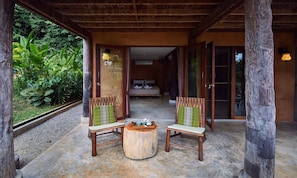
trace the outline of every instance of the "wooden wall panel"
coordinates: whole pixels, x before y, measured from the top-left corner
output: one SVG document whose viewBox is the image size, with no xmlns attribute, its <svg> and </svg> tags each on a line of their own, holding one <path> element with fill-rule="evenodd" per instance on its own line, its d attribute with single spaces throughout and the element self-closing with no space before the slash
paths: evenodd
<svg viewBox="0 0 297 178">
<path fill-rule="evenodd" d="M 244 46 L 245 34 L 240 32 L 231 32 L 233 33 L 228 32 L 218 33 L 213 32 L 209 32 L 201 35 L 196 38 L 196 42 L 205 42 L 207 43 L 214 42 L 215 46 Z"/>
<path fill-rule="evenodd" d="M 277 121 L 294 121 L 294 96 L 295 74 L 295 61 L 294 57 L 296 56 L 294 49 L 295 41 L 296 38 L 294 33 L 274 33 L 275 55 L 275 88 L 276 110 L 277 108 L 276 117 Z M 125 46 L 187 46 L 188 42 L 188 33 L 148 33 L 142 32 L 140 33 L 93 33 L 93 48 L 95 48 L 95 44 L 103 44 Z M 225 32 L 221 33 L 211 32 L 207 32 L 197 37 L 195 42 L 214 42 L 215 46 L 244 46 L 245 34 L 240 32 Z M 162 79 L 162 68 L 159 64 L 157 68 L 154 64 L 154 68 L 144 68 L 142 73 L 139 68 L 134 72 L 141 77 L 146 78 L 155 78 L 159 85 L 163 84 L 159 83 Z M 280 61 L 280 54 L 278 54 L 278 48 L 282 46 L 288 46 L 292 53 L 293 60 L 289 62 L 284 62 Z M 96 60 L 95 50 L 93 51 L 94 60 Z M 136 75 L 131 72 L 131 79 Z M 162 89 L 166 88 L 164 82 L 162 87 Z"/>
<path fill-rule="evenodd" d="M 119 49 L 111 48 L 111 53 L 118 56 L 115 60 L 114 60 L 112 65 L 105 65 L 103 64 L 103 60 L 100 60 L 100 68 L 101 72 L 100 85 L 100 90 L 101 96 L 116 96 L 116 116 L 124 118 L 123 113 L 123 109 L 124 111 L 123 104 L 123 85 L 122 87 L 123 81 L 123 51 Z M 101 54 L 102 56 L 102 52 L 101 50 Z"/>
<path fill-rule="evenodd" d="M 277 121 L 293 121 L 294 117 L 294 101 L 295 79 L 295 64 L 296 60 L 294 57 L 296 56 L 294 48 L 295 38 L 293 33 L 277 33 L 274 35 L 275 55 L 274 65 L 275 83 L 275 93 L 276 107 Z M 281 54 L 278 53 L 278 48 L 287 46 L 289 51 L 291 51 L 292 60 L 288 62 L 281 61 Z"/>
<path fill-rule="evenodd" d="M 153 60 L 153 65 L 137 65 L 135 64 L 135 60 L 132 60 L 131 63 L 131 85 L 133 80 L 138 80 L 136 79 L 145 80 L 155 80 L 157 85 L 160 87 L 161 94 L 163 93 L 165 85 L 164 75 L 166 75 L 164 70 L 167 65 L 158 60 Z"/>
<path fill-rule="evenodd" d="M 294 100 L 295 70 L 295 61 L 294 56 L 296 56 L 294 49 L 295 41 L 296 38 L 294 33 L 274 33 L 274 50 L 275 48 L 274 55 L 274 61 L 275 87 L 276 119 L 278 122 L 287 121 L 294 121 Z M 214 42 L 215 46 L 244 46 L 244 33 L 230 33 L 226 32 L 222 33 L 208 32 L 210 33 L 205 33 L 196 38 L 196 42 L 204 42 L 202 41 L 210 42 Z M 280 54 L 278 54 L 278 48 L 283 46 L 287 46 L 292 53 L 293 59 L 288 62 L 284 62 L 280 60 Z"/>
<path fill-rule="evenodd" d="M 93 39 L 94 43 L 112 45 L 134 46 L 186 46 L 188 43 L 188 33 L 183 33 L 179 32 L 173 33 L 164 33 L 166 32 L 160 33 L 150 33 L 140 32 L 138 33 L 94 33 L 93 35 Z"/>
</svg>

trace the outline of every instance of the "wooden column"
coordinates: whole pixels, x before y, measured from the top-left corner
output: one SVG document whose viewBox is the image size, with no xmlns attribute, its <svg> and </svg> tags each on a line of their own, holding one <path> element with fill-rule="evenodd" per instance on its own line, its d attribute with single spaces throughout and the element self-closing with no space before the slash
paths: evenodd
<svg viewBox="0 0 297 178">
<path fill-rule="evenodd" d="M 275 117 L 276 113 L 275 104 L 274 79 L 274 47 L 272 27 L 272 19 L 271 0 L 247 0 L 245 3 L 245 57 L 246 98 L 246 109 L 247 113 L 246 124 L 246 141 L 245 148 L 244 169 L 241 173 L 240 177 L 265 178 L 274 178 L 275 162 L 275 138 L 276 134 Z"/>
<path fill-rule="evenodd" d="M 294 121 L 297 122 L 297 62 L 295 62 L 295 88 L 294 93 L 295 91 L 294 100 Z M 297 32 L 295 32 L 295 41 L 294 50 L 297 51 Z M 295 52 L 295 56 L 291 56 L 294 58 L 292 59 L 296 59 L 297 55 Z"/>
<path fill-rule="evenodd" d="M 84 73 L 83 80 L 83 117 L 89 117 L 89 99 L 91 96 L 92 82 L 91 64 L 92 58 L 91 41 L 88 39 L 84 39 L 83 42 L 83 75 Z"/>
<path fill-rule="evenodd" d="M 14 158 L 13 132 L 12 122 L 13 116 L 12 98 L 13 88 L 12 65 L 12 30 L 13 24 L 14 4 L 14 0 L 0 0 L 0 63 L 0 177 L 14 177 L 16 174 L 16 170 Z"/>
<path fill-rule="evenodd" d="M 186 91 L 182 89 L 185 87 L 183 87 L 185 82 L 184 80 L 185 74 L 184 76 L 185 70 L 185 64 L 184 60 L 185 62 L 184 55 L 185 51 L 184 47 L 179 47 L 178 50 L 179 50 L 178 55 L 179 55 L 177 61 L 178 69 L 177 73 L 178 71 L 178 82 L 179 80 L 178 85 L 178 96 L 185 96 Z"/>
</svg>

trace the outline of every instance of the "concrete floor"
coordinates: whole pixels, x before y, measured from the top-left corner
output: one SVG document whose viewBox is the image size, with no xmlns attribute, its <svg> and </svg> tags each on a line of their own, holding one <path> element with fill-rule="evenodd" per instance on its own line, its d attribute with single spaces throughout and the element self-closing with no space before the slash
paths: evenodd
<svg viewBox="0 0 297 178">
<path fill-rule="evenodd" d="M 152 99 L 139 99 L 131 101 L 131 116 L 134 117 L 126 120 L 127 123 L 138 120 L 134 118 L 150 118 L 158 124 L 158 131 L 159 135 L 158 144 L 158 151 L 155 157 L 143 160 L 131 160 L 125 156 L 120 143 L 97 148 L 98 155 L 94 157 L 91 156 L 91 141 L 87 136 L 88 124 L 80 124 L 52 146 L 21 169 L 24 178 L 51 177 L 55 178 L 60 177 L 74 178 L 89 177 L 110 177 L 149 178 L 193 177 L 217 177 L 228 178 L 237 177 L 239 172 L 243 168 L 245 135 L 245 122 L 215 122 L 215 131 L 210 131 L 207 127 L 207 139 L 204 143 L 204 161 L 198 161 L 198 155 L 197 151 L 178 148 L 172 146 L 170 152 L 165 152 L 165 131 L 168 124 L 174 123 L 174 105 L 168 104 L 168 100 L 164 101 L 154 98 Z M 277 126 L 276 151 L 275 168 L 275 177 L 286 178 L 297 177 L 297 123 L 279 123 Z M 192 145 L 197 146 L 197 141 L 190 137 L 174 137 L 171 142 L 178 142 L 187 145 Z M 103 140 L 115 137 L 114 135 L 105 135 Z M 165 112 L 161 112 L 160 108 L 164 108 Z M 151 104 L 151 100 L 156 101 Z M 143 110 L 139 109 L 143 106 Z"/>
</svg>

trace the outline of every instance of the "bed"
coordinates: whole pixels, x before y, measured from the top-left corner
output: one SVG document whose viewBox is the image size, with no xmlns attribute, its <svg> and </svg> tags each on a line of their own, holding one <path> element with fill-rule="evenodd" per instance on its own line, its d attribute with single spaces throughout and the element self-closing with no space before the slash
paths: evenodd
<svg viewBox="0 0 297 178">
<path fill-rule="evenodd" d="M 156 85 L 155 80 L 133 80 L 133 83 L 131 87 L 130 88 L 129 92 L 129 96 L 154 96 L 161 97 L 160 90 L 160 88 Z"/>
</svg>

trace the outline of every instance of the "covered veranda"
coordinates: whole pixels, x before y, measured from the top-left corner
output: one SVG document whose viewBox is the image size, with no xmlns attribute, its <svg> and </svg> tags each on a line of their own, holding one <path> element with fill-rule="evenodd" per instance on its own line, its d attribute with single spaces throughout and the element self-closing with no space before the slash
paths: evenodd
<svg viewBox="0 0 297 178">
<path fill-rule="evenodd" d="M 160 144 L 158 147 L 158 153 L 156 157 L 138 162 L 126 159 L 123 155 L 120 147 L 113 147 L 109 149 L 103 149 L 101 153 L 107 152 L 104 154 L 100 154 L 96 157 L 91 157 L 89 147 L 81 144 L 88 142 L 87 136 L 85 132 L 86 128 L 86 124 L 82 124 L 77 127 L 60 141 L 29 164 L 22 169 L 24 177 L 47 177 L 61 177 L 69 175 L 72 177 L 78 177 L 91 175 L 95 176 L 99 176 L 107 170 L 110 175 L 122 170 L 129 171 L 125 175 L 139 176 L 151 174 L 155 173 L 157 178 L 164 175 L 196 177 L 201 173 L 205 172 L 207 176 L 227 177 L 236 175 L 243 167 L 243 162 L 245 135 L 245 123 L 234 123 L 232 122 L 227 124 L 223 123 L 216 123 L 216 130 L 207 133 L 207 141 L 204 145 L 205 161 L 199 163 L 196 159 L 196 153 L 189 150 L 184 150 L 172 149 L 171 152 L 165 154 L 163 147 L 164 141 L 161 140 L 164 129 L 160 129 Z M 194 40 L 200 34 L 206 31 L 244 31 L 244 20 L 243 5 L 244 1 L 227 1 L 212 1 L 205 5 L 199 4 L 195 4 L 195 1 L 188 1 L 189 5 L 183 6 L 179 5 L 185 1 L 179 1 L 168 6 L 178 9 L 173 11 L 166 9 L 166 3 L 158 2 L 165 10 L 160 11 L 165 16 L 169 14 L 181 15 L 183 16 L 186 12 L 188 16 L 196 15 L 196 5 L 203 8 L 199 10 L 200 18 L 194 17 L 194 23 L 191 18 L 186 20 L 182 18 L 181 22 L 186 22 L 186 24 L 179 24 L 175 23 L 177 19 L 168 16 L 171 21 L 163 26 L 150 23 L 153 29 L 159 27 L 159 31 L 173 31 L 182 29 L 182 33 Z M 93 15 L 109 12 L 105 10 L 96 11 L 96 2 L 91 1 L 84 4 L 80 1 L 52 1 L 36 1 L 16 1 L 20 4 L 56 22 L 67 29 L 84 37 L 84 61 L 91 61 L 95 58 L 93 49 L 95 45 L 91 42 L 102 36 L 96 35 L 96 27 L 105 29 L 105 32 L 110 30 L 113 25 L 119 22 L 109 21 L 108 18 L 98 19 L 92 18 Z M 0 81 L 6 84 L 0 86 L 4 94 L 1 94 L 1 110 L 6 112 L 1 113 L 2 128 L 0 133 L 8 147 L 4 147 L 5 154 L 12 156 L 13 152 L 11 145 L 13 136 L 11 122 L 12 117 L 11 100 L 11 60 L 12 56 L 11 52 L 11 33 L 13 12 L 11 7 L 14 2 L 6 0 L 1 1 L 1 14 L 5 17 L 0 22 L 3 27 L 2 39 L 3 39 L 1 50 L 1 74 Z M 289 126 L 279 126 L 286 131 L 278 130 L 277 133 L 276 144 L 275 167 L 276 177 L 283 176 L 294 177 L 295 172 L 294 168 L 296 163 L 293 157 L 297 153 L 293 150 L 287 150 L 296 147 L 296 127 L 295 123 L 288 123 Z M 289 4 L 284 4 L 280 1 L 274 1 L 274 5 L 276 14 L 281 14 L 281 18 L 277 19 L 274 29 L 287 32 L 293 32 L 296 28 L 294 21 L 296 13 L 290 10 L 286 12 L 278 7 L 285 7 L 286 10 L 291 6 L 296 5 L 296 1 L 285 1 Z M 87 101 L 91 96 L 90 90 L 91 86 L 90 82 L 92 70 L 89 62 L 84 68 L 85 77 L 84 82 L 85 91 L 84 96 L 84 117 L 88 117 L 87 108 Z M 139 31 L 141 27 L 149 26 L 138 23 L 142 20 L 137 14 L 147 14 L 146 9 L 138 8 L 136 1 L 133 1 L 131 10 L 133 16 L 135 16 L 137 27 L 132 29 Z M 286 102 L 291 108 L 290 113 L 283 110 L 278 110 L 278 118 L 281 119 L 283 115 L 291 115 L 290 120 L 294 122 L 293 115 L 293 102 Z M 295 71 L 295 61 L 292 65 L 288 64 L 294 77 L 289 77 L 290 89 L 294 89 Z M 85 15 L 90 13 L 91 19 L 99 21 L 108 21 L 109 25 L 98 26 L 102 23 L 88 23 L 88 19 L 84 19 Z M 288 93 L 288 87 L 282 88 L 280 83 L 277 88 L 280 94 Z M 113 12 L 113 8 L 128 6 L 126 5 L 120 7 L 116 1 L 109 6 L 105 4 Z M 111 164 L 107 164 L 111 157 L 121 161 Z M 77 11 L 75 7 L 78 5 L 87 9 L 84 11 Z M 225 157 L 237 153 L 240 158 L 233 157 L 231 160 Z M 73 21 L 66 17 L 72 17 L 77 16 L 77 12 L 80 18 Z M 261 104 L 271 104 L 270 100 L 266 98 Z M 154 10 L 150 11 L 155 13 L 155 8 L 148 3 L 143 3 Z M 222 142 L 224 135 L 227 135 L 230 140 Z M 280 102 L 288 101 L 287 98 L 283 100 L 282 96 L 277 100 Z M 228 168 L 232 169 L 232 173 L 224 173 Z M 123 24 L 130 26 L 125 19 L 122 19 Z M 123 30 L 123 26 L 116 27 L 118 31 Z M 168 22 L 168 19 L 160 19 L 160 22 Z M 125 11 L 121 11 L 120 16 L 124 17 Z M 283 15 L 285 15 L 286 23 L 283 23 Z M 230 147 L 234 145 L 240 146 L 234 149 Z M 79 175 L 70 172 L 77 170 Z M 95 11 L 89 9 L 86 7 L 94 7 Z M 193 6 L 194 10 L 185 10 Z M 290 94 L 294 95 L 294 90 L 290 90 Z M 120 173 L 113 176 L 116 177 L 121 177 Z M 228 16 L 227 21 L 220 21 Z M 269 95 L 269 93 L 262 90 L 264 94 Z M 48 173 L 34 171 L 45 171 L 48 170 Z M 170 172 L 168 169 L 162 169 L 162 167 L 170 168 Z M 154 19 L 151 17 L 143 21 Z M 296 44 L 290 46 L 295 49 Z M 284 75 L 277 75 L 276 78 L 281 77 Z M 117 166 L 109 169 L 113 164 Z M 279 104 L 279 107 L 288 106 Z M 8 158 L 7 162 L 13 165 Z M 231 25 L 228 29 L 225 25 Z M 268 54 L 272 54 L 273 48 Z M 104 14 L 107 16 L 115 14 Z M 165 128 L 166 124 L 165 125 L 159 128 Z M 131 30 L 126 25 L 126 29 Z M 93 39 L 91 34 L 95 34 Z M 223 148 L 228 146 L 228 150 Z M 53 157 L 52 153 L 58 157 Z M 149 170 L 149 174 L 144 172 Z M 97 85 L 94 81 L 93 86 Z M 287 127 L 293 127 L 291 130 Z M 212 157 L 216 159 L 207 159 Z M 86 171 L 88 174 L 82 174 Z M 204 7 L 212 7 L 209 9 Z M 285 65 L 277 65 L 281 67 Z M 187 161 L 180 161 L 182 159 Z"/>
<path fill-rule="evenodd" d="M 97 148 L 98 155 L 94 157 L 91 156 L 91 141 L 87 136 L 87 124 L 81 123 L 39 156 L 30 162 L 21 169 L 24 178 L 45 177 L 63 177 L 67 178 L 86 177 L 141 177 L 145 178 L 158 177 L 166 178 L 175 177 L 218 177 L 227 178 L 237 177 L 239 172 L 243 167 L 245 136 L 245 121 L 238 121 L 234 122 L 226 121 L 216 122 L 216 129 L 213 131 L 207 130 L 207 139 L 204 144 L 204 161 L 198 161 L 198 154 L 196 150 L 188 150 L 172 146 L 170 152 L 165 152 L 165 130 L 166 126 L 174 122 L 174 112 L 167 112 L 175 109 L 167 103 L 161 105 L 165 108 L 160 114 L 160 110 L 153 112 L 149 115 L 145 112 L 137 111 L 134 116 L 138 118 L 152 117 L 158 114 L 160 117 L 156 121 L 158 125 L 158 148 L 157 155 L 151 158 L 143 160 L 132 160 L 126 157 L 120 143 Z M 297 140 L 296 136 L 297 132 L 297 123 L 277 123 L 276 148 L 275 177 L 296 177 L 297 155 Z M 195 146 L 197 145 L 197 140 L 188 136 L 186 140 L 179 137 L 174 137 L 173 142 L 179 142 L 183 141 L 184 144 Z M 144 108 L 142 100 L 136 103 L 138 108 Z M 106 135 L 101 141 L 116 136 L 112 135 Z M 134 118 L 129 118 L 125 122 L 135 121 Z M 62 116 L 67 117 L 67 111 Z M 147 102 L 146 98 L 143 102 Z M 77 119 L 80 119 L 78 115 Z"/>
</svg>

